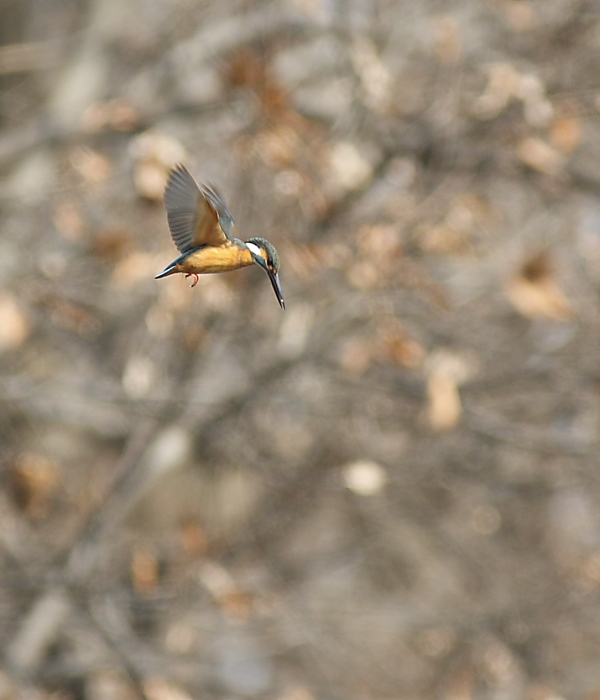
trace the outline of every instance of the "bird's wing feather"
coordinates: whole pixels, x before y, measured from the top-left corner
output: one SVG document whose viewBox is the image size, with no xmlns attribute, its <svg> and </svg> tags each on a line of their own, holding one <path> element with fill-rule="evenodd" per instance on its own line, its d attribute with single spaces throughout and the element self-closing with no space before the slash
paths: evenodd
<svg viewBox="0 0 600 700">
<path fill-rule="evenodd" d="M 205 184 L 201 186 L 201 191 L 209 205 L 217 214 L 220 227 L 227 238 L 231 241 L 233 240 L 232 229 L 233 231 L 234 220 L 225 202 L 213 185 L 209 184 Z"/>
<path fill-rule="evenodd" d="M 220 246 L 228 242 L 229 237 L 223 228 L 231 230 L 233 221 L 223 201 L 212 188 L 199 187 L 189 172 L 183 165 L 179 165 L 171 173 L 165 191 L 164 198 L 168 222 L 173 240 L 179 251 L 184 253 L 193 248 L 205 245 Z"/>
</svg>

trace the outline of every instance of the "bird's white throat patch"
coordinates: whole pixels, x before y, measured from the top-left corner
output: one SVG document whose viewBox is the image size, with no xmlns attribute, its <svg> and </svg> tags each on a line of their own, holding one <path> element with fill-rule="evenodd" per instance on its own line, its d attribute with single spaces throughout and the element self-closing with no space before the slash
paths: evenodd
<svg viewBox="0 0 600 700">
<path fill-rule="evenodd" d="M 261 253 L 261 249 L 253 243 L 247 241 L 246 245 L 251 252 L 260 257 L 263 257 Z"/>
</svg>

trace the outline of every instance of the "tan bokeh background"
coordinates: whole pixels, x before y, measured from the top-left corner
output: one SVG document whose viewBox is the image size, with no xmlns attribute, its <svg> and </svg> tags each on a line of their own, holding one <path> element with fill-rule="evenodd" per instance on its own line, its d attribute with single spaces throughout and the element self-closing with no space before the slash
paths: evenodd
<svg viewBox="0 0 600 700">
<path fill-rule="evenodd" d="M 600 692 L 600 14 L 595 3 L 576 0 L 272 0 L 3 0 L 0 36 L 0 699 L 164 700 L 262 698 L 273 700 L 597 698 Z M 203 278 L 193 291 L 181 276 L 153 280 L 174 256 L 161 198 L 168 169 L 180 160 L 225 194 L 241 237 L 264 236 L 277 245 L 288 309 L 281 312 L 265 275 L 258 268 Z"/>
</svg>

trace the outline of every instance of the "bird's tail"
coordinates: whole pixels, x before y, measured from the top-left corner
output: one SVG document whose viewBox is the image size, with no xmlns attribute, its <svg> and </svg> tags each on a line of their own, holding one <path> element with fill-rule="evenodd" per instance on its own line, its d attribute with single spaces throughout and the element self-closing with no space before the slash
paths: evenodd
<svg viewBox="0 0 600 700">
<path fill-rule="evenodd" d="M 160 273 L 155 277 L 155 279 L 159 279 L 170 275 L 176 273 L 176 263 L 172 263 Z"/>
</svg>

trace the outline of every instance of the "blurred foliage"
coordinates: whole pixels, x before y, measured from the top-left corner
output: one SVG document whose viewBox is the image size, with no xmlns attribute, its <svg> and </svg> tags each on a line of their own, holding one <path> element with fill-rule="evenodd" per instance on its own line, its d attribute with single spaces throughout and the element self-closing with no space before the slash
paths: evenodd
<svg viewBox="0 0 600 700">
<path fill-rule="evenodd" d="M 0 697 L 105 700 L 257 697 L 283 700 L 417 698 L 595 698 L 600 692 L 600 485 L 597 474 L 600 439 L 600 89 L 597 66 L 600 26 L 597 3 L 580 0 L 276 0 L 3 0 L 0 40 Z M 204 277 L 193 291 L 183 278 L 153 279 L 175 256 L 161 201 L 166 175 L 177 161 L 225 193 L 240 237 L 265 236 L 279 248 L 287 309 L 281 312 L 265 276 L 257 269 Z"/>
</svg>

